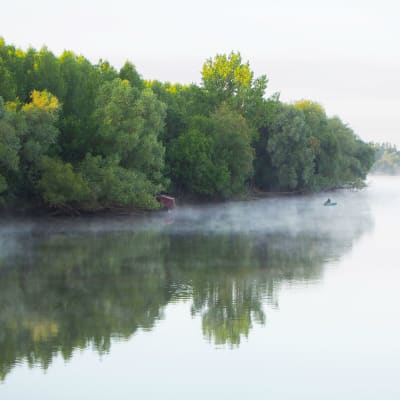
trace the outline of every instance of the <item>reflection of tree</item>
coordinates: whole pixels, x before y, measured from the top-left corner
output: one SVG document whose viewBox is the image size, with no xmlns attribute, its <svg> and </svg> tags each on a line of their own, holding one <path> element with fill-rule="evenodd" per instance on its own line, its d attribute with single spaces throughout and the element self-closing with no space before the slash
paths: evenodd
<svg viewBox="0 0 400 400">
<path fill-rule="evenodd" d="M 260 238 L 252 235 L 190 235 L 171 242 L 170 249 L 165 260 L 168 270 L 173 272 L 173 281 L 191 282 L 192 313 L 201 315 L 204 336 L 218 344 L 240 345 L 241 337 L 247 337 L 254 322 L 263 324 L 266 318 L 262 305 L 264 298 L 276 303 L 275 291 L 281 281 L 313 280 L 319 278 L 326 255 L 331 249 L 340 252 L 342 244 L 338 241 L 327 240 L 331 245 L 324 244 L 324 239 L 304 234 L 293 236 L 283 234 L 277 235 L 270 234 Z"/>
<path fill-rule="evenodd" d="M 253 321 L 263 324 L 265 320 L 265 315 L 262 306 L 262 301 L 263 293 L 258 282 L 253 280 L 249 276 L 242 279 L 232 276 L 227 277 L 222 274 L 218 274 L 213 281 L 202 282 L 198 287 L 194 286 L 192 313 L 200 312 L 202 316 L 202 326 L 204 335 L 210 340 L 213 339 L 217 345 L 228 343 L 232 345 L 239 345 L 241 336 L 248 336 Z"/>
<path fill-rule="evenodd" d="M 29 365 L 39 364 L 46 369 L 56 354 L 61 354 L 68 360 L 75 349 L 92 346 L 101 353 L 108 352 L 112 338 L 128 338 L 139 329 L 151 329 L 162 316 L 163 309 L 171 300 L 190 299 L 192 303 L 192 314 L 201 316 L 204 336 L 216 344 L 239 345 L 242 338 L 247 337 L 254 323 L 264 324 L 266 318 L 263 308 L 264 299 L 277 302 L 276 289 L 281 282 L 319 279 L 326 257 L 340 257 L 350 246 L 355 237 L 362 233 L 364 228 L 342 237 L 325 235 L 319 236 L 301 232 L 293 236 L 284 233 L 257 235 L 239 233 L 199 234 L 180 235 L 154 231 L 75 235 L 35 234 L 18 237 L 18 246 L 15 253 L 4 253 L 0 268 L 0 377 L 1 380 L 16 363 L 26 359 Z"/>
<path fill-rule="evenodd" d="M 61 352 L 65 359 L 69 358 L 75 348 L 84 348 L 92 344 L 99 352 L 108 352 L 112 337 L 129 338 L 138 328 L 151 329 L 155 321 L 161 317 L 162 309 L 169 301 L 164 272 L 159 257 L 161 256 L 162 238 L 158 237 L 154 240 L 150 234 L 142 235 L 127 234 L 114 236 L 62 237 L 40 241 L 27 251 L 30 257 L 8 261 L 15 264 L 11 267 L 3 266 L 4 271 L 0 275 L 0 302 L 3 306 L 0 315 L 0 377 L 5 375 L 15 362 L 26 359 L 30 365 L 39 363 L 46 369 L 55 353 Z M 150 252 L 153 257 L 146 257 Z"/>
</svg>

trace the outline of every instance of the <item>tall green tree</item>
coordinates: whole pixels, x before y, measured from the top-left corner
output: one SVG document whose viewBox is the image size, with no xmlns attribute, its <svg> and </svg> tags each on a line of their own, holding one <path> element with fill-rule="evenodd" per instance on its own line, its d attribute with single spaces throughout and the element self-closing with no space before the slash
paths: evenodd
<svg viewBox="0 0 400 400">
<path fill-rule="evenodd" d="M 60 99 L 64 98 L 65 90 L 65 85 L 62 77 L 60 65 L 58 60 L 51 51 L 49 51 L 46 47 L 42 47 L 42 49 L 34 54 L 34 58 L 33 73 L 31 77 L 32 81 L 30 85 L 32 89 L 41 91 L 46 90 Z"/>
<path fill-rule="evenodd" d="M 170 158 L 172 179 L 177 187 L 190 193 L 212 197 L 228 198 L 230 196 L 239 194 L 245 190 L 246 182 L 250 179 L 252 172 L 253 150 L 251 146 L 253 131 L 247 124 L 245 118 L 230 109 L 225 103 L 209 117 L 198 116 L 190 121 L 190 129 L 170 143 Z"/>
<path fill-rule="evenodd" d="M 202 196 L 214 196 L 228 186 L 229 178 L 229 172 L 225 166 L 218 168 L 214 161 L 214 151 L 212 138 L 197 127 L 194 126 L 171 142 L 170 147 L 170 156 L 171 167 L 170 171 L 175 190 Z"/>
<path fill-rule="evenodd" d="M 144 89 L 144 83 L 141 77 L 137 71 L 135 65 L 128 61 L 127 60 L 121 69 L 120 68 L 119 74 L 119 78 L 123 80 L 128 80 L 133 88 L 135 88 L 139 90 L 140 91 Z"/>
<path fill-rule="evenodd" d="M 279 95 L 275 95 L 264 102 L 262 114 L 263 118 L 258 129 L 258 134 L 256 140 L 252 143 L 255 151 L 253 184 L 258 188 L 266 191 L 272 189 L 276 182 L 276 168 L 272 165 L 271 155 L 268 149 L 268 142 L 273 130 L 273 126 L 274 120 L 278 114 L 280 109 Z"/>
<path fill-rule="evenodd" d="M 30 196 L 38 194 L 37 185 L 40 178 L 40 165 L 43 157 L 52 154 L 58 138 L 59 132 L 56 126 L 60 110 L 58 99 L 47 91 L 33 91 L 31 97 L 31 102 L 24 105 L 20 111 L 24 124 L 20 133 L 21 142 L 20 159 L 20 174 L 19 192 L 25 196 Z"/>
<path fill-rule="evenodd" d="M 336 138 L 332 131 L 328 129 L 328 119 L 322 106 L 318 103 L 307 100 L 302 100 L 294 103 L 294 107 L 303 113 L 308 132 L 308 143 L 314 155 L 314 162 L 315 166 L 314 173 L 314 183 L 315 189 L 319 189 L 329 187 L 334 187 L 338 181 L 340 173 L 340 165 L 338 164 L 339 150 Z"/>
<path fill-rule="evenodd" d="M 94 117 L 98 124 L 98 129 L 97 133 L 98 141 L 96 154 L 107 156 L 114 156 L 119 158 L 122 166 L 142 172 L 153 181 L 158 183 L 161 181 L 164 164 L 164 154 L 165 150 L 159 138 L 161 132 L 164 126 L 165 110 L 165 105 L 156 98 L 151 89 L 146 89 L 139 93 L 133 89 L 128 81 L 117 78 L 102 85 L 97 97 L 96 106 Z"/>
<path fill-rule="evenodd" d="M 282 104 L 278 113 L 274 120 L 271 133 L 268 142 L 267 147 L 271 157 L 272 165 L 275 169 L 276 179 L 275 185 L 278 190 L 297 190 L 308 189 L 312 186 L 314 170 L 314 155 L 308 141 L 309 133 L 309 129 L 306 123 L 303 113 L 291 105 L 284 105 Z"/>
<path fill-rule="evenodd" d="M 95 122 L 92 117 L 95 107 L 95 101 L 101 83 L 100 76 L 100 72 L 88 60 L 81 56 L 77 56 L 72 52 L 66 51 L 61 55 L 59 59 L 61 75 L 65 86 L 65 91 L 64 95 L 61 99 L 63 106 L 63 112 L 59 122 L 59 127 L 63 134 L 60 136 L 60 148 L 62 157 L 67 160 L 73 162 L 79 162 L 85 157 L 86 153 L 92 151 L 96 144 L 92 139 L 95 128 Z"/>
<path fill-rule="evenodd" d="M 211 117 L 213 125 L 213 134 L 215 161 L 222 169 L 229 171 L 229 179 L 228 184 L 223 190 L 221 194 L 226 197 L 244 192 L 247 184 L 253 173 L 253 165 L 254 151 L 251 145 L 256 132 L 250 128 L 245 118 L 233 111 L 224 103 Z"/>
<path fill-rule="evenodd" d="M 2 97 L 0 97 L 0 195 L 6 191 L 8 187 L 9 175 L 18 171 L 19 163 L 20 138 L 19 137 L 15 122 L 15 113 L 8 111 L 5 106 Z"/>
<path fill-rule="evenodd" d="M 202 79 L 203 87 L 209 92 L 211 101 L 218 105 L 224 102 L 228 104 L 234 109 L 250 119 L 256 126 L 260 117 L 259 113 L 267 85 L 267 79 L 265 75 L 255 78 L 248 62 L 244 63 L 239 52 L 231 52 L 229 55 L 221 54 L 209 59 L 204 63 L 202 71 Z"/>
</svg>

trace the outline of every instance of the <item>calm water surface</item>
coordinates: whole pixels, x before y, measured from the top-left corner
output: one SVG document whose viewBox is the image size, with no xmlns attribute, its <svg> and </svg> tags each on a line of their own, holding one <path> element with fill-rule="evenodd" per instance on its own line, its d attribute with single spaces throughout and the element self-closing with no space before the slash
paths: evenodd
<svg viewBox="0 0 400 400">
<path fill-rule="evenodd" d="M 368 190 L 310 196 L 231 203 L 206 207 L 181 207 L 172 214 L 147 217 L 82 218 L 43 220 L 3 220 L 0 225 L 0 399 L 214 399 L 400 399 L 400 261 L 399 225 L 400 178 L 370 178 Z M 339 204 L 335 207 L 321 206 L 328 195 Z"/>
</svg>

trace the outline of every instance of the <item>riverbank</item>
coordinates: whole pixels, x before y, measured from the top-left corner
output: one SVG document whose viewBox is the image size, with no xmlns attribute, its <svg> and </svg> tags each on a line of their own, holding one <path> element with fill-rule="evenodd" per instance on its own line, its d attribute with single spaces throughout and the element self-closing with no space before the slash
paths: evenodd
<svg viewBox="0 0 400 400">
<path fill-rule="evenodd" d="M 74 208 L 70 206 L 47 206 L 43 204 L 25 204 L 21 203 L 16 207 L 3 207 L 0 211 L 1 216 L 38 218 L 43 217 L 77 217 L 122 216 L 135 216 L 140 217 L 154 215 L 165 212 L 161 205 L 159 209 L 142 209 L 124 206 L 118 206 L 89 209 Z M 229 202 L 244 201 L 250 201 L 259 199 L 291 197 L 321 193 L 325 193 L 343 190 L 359 190 L 364 189 L 367 185 L 365 181 L 361 182 L 326 188 L 318 191 L 265 191 L 255 188 L 251 188 L 245 193 L 227 199 L 202 197 L 182 193 L 175 197 L 176 207 L 189 206 L 213 205 L 222 204 Z"/>
</svg>

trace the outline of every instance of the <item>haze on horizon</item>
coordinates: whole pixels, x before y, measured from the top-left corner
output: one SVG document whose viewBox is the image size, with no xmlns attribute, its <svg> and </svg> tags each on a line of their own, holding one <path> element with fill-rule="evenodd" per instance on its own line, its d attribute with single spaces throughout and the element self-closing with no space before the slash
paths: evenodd
<svg viewBox="0 0 400 400">
<path fill-rule="evenodd" d="M 248 60 L 256 76 L 266 74 L 269 80 L 267 95 L 280 91 L 282 101 L 292 101 L 305 98 L 320 102 L 329 115 L 337 115 L 352 127 L 359 136 L 366 141 L 391 142 L 400 147 L 399 125 L 400 55 L 397 39 L 400 35 L 398 20 L 400 4 L 393 0 L 372 1 L 350 0 L 338 0 L 334 3 L 309 0 L 298 2 L 294 0 L 271 1 L 253 0 L 242 2 L 231 0 L 192 2 L 180 0 L 149 0 L 141 2 L 118 0 L 112 2 L 101 0 L 72 0 L 60 3 L 48 0 L 21 0 L 3 5 L 0 21 L 0 34 L 7 43 L 25 49 L 30 45 L 38 49 L 44 45 L 58 56 L 65 48 L 87 57 L 92 63 L 104 58 L 118 69 L 128 59 L 134 63 L 143 78 L 183 83 L 200 82 L 201 67 L 206 59 L 220 53 L 228 53 L 233 50 L 240 51 L 244 60 Z"/>
</svg>

